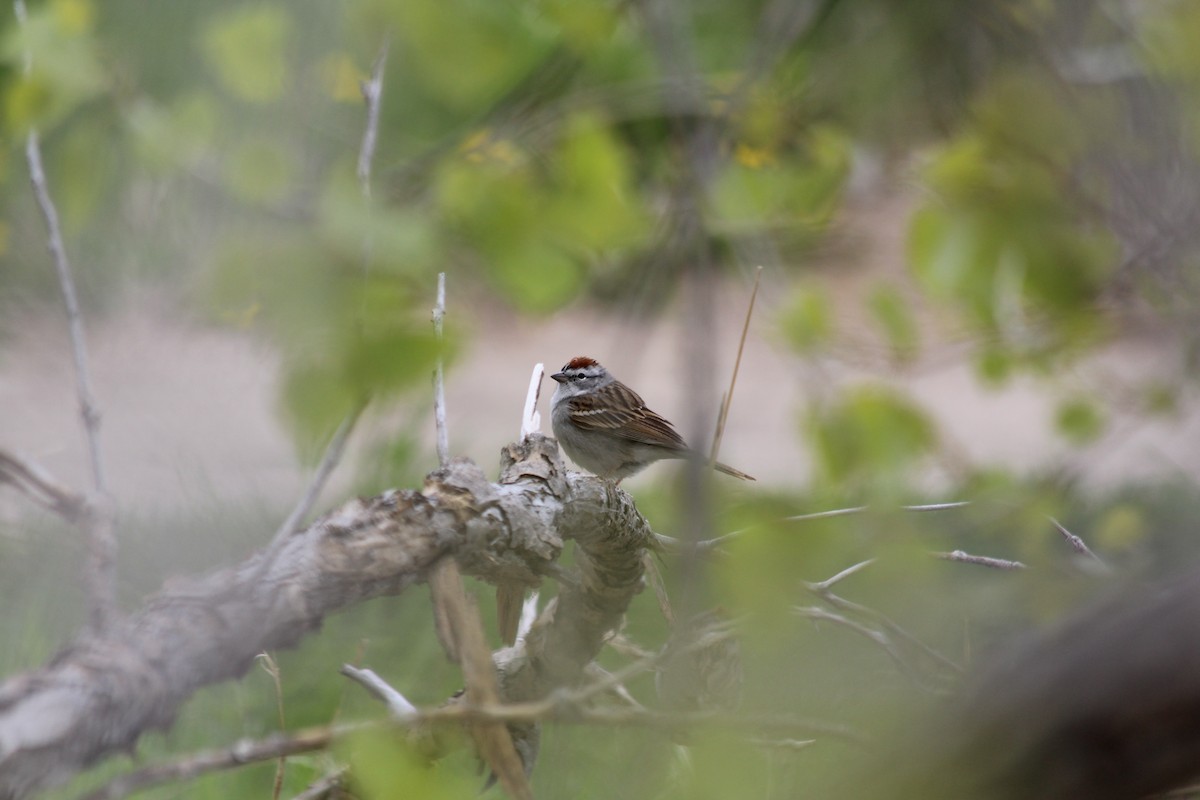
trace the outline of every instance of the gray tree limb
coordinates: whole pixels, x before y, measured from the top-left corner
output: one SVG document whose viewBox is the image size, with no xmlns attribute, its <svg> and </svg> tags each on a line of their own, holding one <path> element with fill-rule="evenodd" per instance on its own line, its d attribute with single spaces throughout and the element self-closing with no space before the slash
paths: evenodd
<svg viewBox="0 0 1200 800">
<path fill-rule="evenodd" d="M 373 498 L 351 500 L 290 537 L 260 576 L 261 552 L 242 563 L 202 577 L 171 582 L 141 608 L 102 634 L 86 632 L 42 668 L 10 678 L 0 686 L 0 798 L 22 798 L 64 781 L 107 756 L 134 748 L 142 733 L 170 727 L 181 705 L 200 687 L 242 676 L 259 652 L 293 646 L 320 625 L 326 615 L 376 596 L 397 594 L 424 580 L 437 559 L 453 554 L 464 572 L 489 581 L 505 580 L 534 584 L 554 569 L 566 537 L 576 541 L 577 577 L 567 582 L 522 643 L 496 654 L 502 697 L 509 702 L 542 698 L 556 688 L 577 682 L 642 585 L 641 553 L 653 534 L 627 494 L 596 479 L 564 471 L 553 440 L 537 435 L 503 450 L 500 482 L 490 484 L 479 467 L 461 458 L 430 474 L 422 490 L 393 490 Z M 530 725 L 520 743 L 536 751 L 536 728 Z"/>
</svg>

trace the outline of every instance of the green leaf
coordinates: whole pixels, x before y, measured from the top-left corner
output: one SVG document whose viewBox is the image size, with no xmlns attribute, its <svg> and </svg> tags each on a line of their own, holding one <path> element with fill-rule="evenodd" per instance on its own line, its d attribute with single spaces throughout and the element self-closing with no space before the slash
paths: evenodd
<svg viewBox="0 0 1200 800">
<path fill-rule="evenodd" d="M 815 285 L 799 289 L 794 292 L 780 320 L 781 329 L 788 343 L 798 351 L 804 353 L 810 353 L 826 343 L 831 333 L 832 326 L 830 312 L 831 305 L 828 296 Z"/>
<path fill-rule="evenodd" d="M 438 258 L 438 245 L 433 227 L 427 215 L 406 208 L 366 202 L 351 168 L 333 170 L 320 202 L 318 225 L 323 241 L 348 260 L 360 260 L 369 253 L 369 269 L 391 274 L 412 276 L 427 273 Z"/>
<path fill-rule="evenodd" d="M 848 391 L 837 405 L 813 414 L 809 420 L 808 428 L 822 474 L 835 483 L 867 479 L 884 484 L 903 479 L 916 462 L 933 452 L 937 439 L 934 425 L 924 412 L 910 401 L 887 387 L 864 386 Z"/>
<path fill-rule="evenodd" d="M 583 254 L 594 251 L 627 248 L 643 241 L 649 232 L 648 216 L 641 207 L 627 154 L 608 128 L 593 116 L 580 114 L 571 118 L 562 142 L 552 156 L 552 185 L 537 205 L 545 210 L 540 215 L 545 235 L 561 247 Z"/>
<path fill-rule="evenodd" d="M 915 320 L 906 301 L 894 287 L 884 284 L 878 284 L 872 290 L 868 299 L 868 307 L 874 319 L 884 332 L 895 359 L 902 362 L 910 361 L 916 356 L 918 347 L 918 332 Z"/>
<path fill-rule="evenodd" d="M 213 17 L 201 34 L 201 48 L 211 68 L 223 85 L 233 96 L 251 103 L 267 103 L 278 99 L 286 89 L 289 75 L 288 49 L 292 35 L 293 22 L 288 12 L 281 6 L 261 2 L 231 9 Z"/>
<path fill-rule="evenodd" d="M 1149 532 L 1144 513 L 1138 508 L 1130 504 L 1119 504 L 1106 511 L 1094 527 L 1095 543 L 1105 551 L 1125 551 L 1145 541 Z"/>
<path fill-rule="evenodd" d="M 107 76 L 97 55 L 90 22 L 90 4 L 77 0 L 61 1 L 30 8 L 24 25 L 9 25 L 0 45 L 0 57 L 18 77 L 8 90 L 4 99 L 6 124 L 11 134 L 23 136 L 30 127 L 37 127 L 43 134 L 82 104 L 106 90 Z M 24 74 L 27 57 L 31 70 Z"/>
<path fill-rule="evenodd" d="M 287 365 L 281 397 L 286 419 L 290 424 L 302 460 L 307 464 L 317 463 L 329 438 L 341 423 L 364 399 L 346 380 L 342 366 L 335 362 L 314 359 L 307 361 L 296 360 Z"/>
<path fill-rule="evenodd" d="M 412 75 L 409 80 L 421 81 L 442 105 L 476 114 L 480 108 L 513 86 L 555 43 L 555 31 L 529 14 L 516 13 L 513 7 L 488 0 L 411 0 L 392 4 L 387 9 L 394 17 L 393 31 L 400 40 L 392 50 L 404 60 Z"/>
<path fill-rule="evenodd" d="M 797 153 L 782 155 L 745 146 L 735 150 L 735 157 L 718 176 L 713 187 L 713 203 L 720 226 L 733 233 L 768 227 L 825 226 L 836 209 L 850 165 L 849 146 L 844 135 L 829 127 L 817 127 L 810 131 Z"/>
<path fill-rule="evenodd" d="M 976 374 L 985 382 L 993 386 L 1001 386 L 1010 376 L 1014 366 L 1012 354 L 1002 347 L 992 345 L 982 347 L 975 359 Z"/>
<path fill-rule="evenodd" d="M 557 26 L 565 42 L 577 51 L 588 52 L 601 48 L 608 43 L 621 19 L 615 8 L 602 3 L 580 3 L 573 0 L 538 0 L 536 5 L 544 16 Z"/>
<path fill-rule="evenodd" d="M 224 182 L 234 196 L 248 203 L 270 205 L 283 201 L 290 190 L 295 169 L 292 158 L 276 139 L 261 137 L 241 141 L 230 152 L 224 166 Z"/>
<path fill-rule="evenodd" d="M 582 265 L 552 245 L 534 240 L 522 246 L 495 253 L 491 275 L 506 297 L 519 308 L 536 313 L 546 313 L 558 309 L 573 299 L 583 287 L 586 272 Z"/>
<path fill-rule="evenodd" d="M 347 336 L 340 359 L 348 391 L 355 396 L 384 395 L 412 386 L 417 381 L 426 381 L 433 370 L 438 356 L 442 351 L 435 338 L 431 324 L 416 325 L 398 321 L 389 325 L 371 326 L 354 332 Z"/>
<path fill-rule="evenodd" d="M 411 797 L 426 800 L 457 800 L 478 794 L 479 777 L 468 772 L 455 772 L 441 766 L 434 766 L 414 753 L 403 731 L 388 732 L 373 731 L 346 737 L 335 746 L 339 758 L 349 762 L 355 796 L 367 800 L 388 800 L 399 797 Z"/>
<path fill-rule="evenodd" d="M 1076 445 L 1083 445 L 1094 441 L 1103 434 L 1105 426 L 1104 415 L 1095 403 L 1085 399 L 1079 398 L 1065 401 L 1059 407 L 1056 413 L 1056 426 L 1060 433 L 1070 442 Z"/>
<path fill-rule="evenodd" d="M 211 150 L 220 118 L 215 103 L 210 93 L 199 91 L 182 95 L 165 108 L 144 97 L 133 104 L 126 116 L 126 121 L 133 135 L 137 154 L 144 164 L 157 171 L 168 171 L 193 165 Z"/>
</svg>

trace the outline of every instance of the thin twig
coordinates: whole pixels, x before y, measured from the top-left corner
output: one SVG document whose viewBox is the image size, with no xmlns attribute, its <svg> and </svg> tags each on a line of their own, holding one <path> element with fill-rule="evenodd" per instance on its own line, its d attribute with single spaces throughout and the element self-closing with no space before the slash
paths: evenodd
<svg viewBox="0 0 1200 800">
<path fill-rule="evenodd" d="M 881 611 L 846 599 L 832 591 L 832 586 L 874 563 L 874 559 L 869 559 L 847 568 L 831 577 L 819 582 L 805 582 L 805 588 L 830 605 L 842 611 L 858 615 L 879 624 L 897 639 L 915 648 L 935 662 L 956 673 L 962 672 L 962 668 L 955 662 L 934 649 L 909 632 Z"/>
<path fill-rule="evenodd" d="M 935 512 L 963 508 L 971 505 L 972 501 L 950 501 L 939 503 L 908 505 L 902 506 L 901 509 L 905 511 L 921 513 L 922 512 Z"/>
<path fill-rule="evenodd" d="M 70 522 L 77 522 L 86 509 L 86 500 L 61 484 L 39 465 L 13 453 L 0 449 L 0 484 L 9 484 L 26 495 L 36 503 L 58 514 Z"/>
<path fill-rule="evenodd" d="M 348 768 L 341 767 L 334 770 L 309 786 L 306 790 L 294 796 L 291 800 L 323 800 L 339 787 L 345 778 Z"/>
<path fill-rule="evenodd" d="M 83 521 L 88 543 L 88 558 L 84 576 L 89 602 L 89 623 L 94 631 L 105 630 L 115 619 L 118 612 L 116 598 L 116 567 L 117 541 L 115 533 L 115 510 L 108 494 L 100 442 L 100 412 L 92 389 L 85 332 L 71 267 L 63 240 L 58 211 L 50 194 L 43 164 L 37 128 L 30 127 L 26 139 L 25 155 L 36 200 L 46 224 L 48 233 L 47 245 L 53 261 L 66 311 L 75 372 L 76 390 L 88 454 L 94 496 L 89 499 Z M 27 12 L 24 0 L 14 0 L 14 12 L 22 29 L 27 23 Z M 31 51 L 25 50 L 23 67 L 26 77 L 32 72 L 33 56 Z"/>
<path fill-rule="evenodd" d="M 260 573 L 270 566 L 289 537 L 295 532 L 312 508 L 333 471 L 340 461 L 349 437 L 366 406 L 365 401 L 361 403 L 344 418 L 327 446 L 320 463 L 304 493 L 275 533 L 260 564 Z"/>
<path fill-rule="evenodd" d="M 290 733 L 279 733 L 259 740 L 243 739 L 227 747 L 195 753 L 173 761 L 149 766 L 120 776 L 79 798 L 79 800 L 118 800 L 143 789 L 167 783 L 190 780 L 208 773 L 236 768 L 245 765 L 328 748 L 334 740 L 356 732 L 381 728 L 377 723 L 357 723 L 338 727 L 328 726 L 312 728 Z"/>
<path fill-rule="evenodd" d="M 843 516 L 857 514 L 867 510 L 867 506 L 852 507 L 814 512 L 786 517 L 781 521 L 805 521 Z"/>
<path fill-rule="evenodd" d="M 844 616 L 816 606 L 794 607 L 793 612 L 800 616 L 816 621 L 825 621 L 842 626 L 859 634 L 883 649 L 899 670 L 917 686 L 923 689 L 935 690 L 924 682 L 921 671 L 914 665 L 910 663 L 907 656 L 885 632 Z"/>
<path fill-rule="evenodd" d="M 453 651 L 462 670 L 466 703 L 483 706 L 498 704 L 501 698 L 494 663 L 486 640 L 478 607 L 467 595 L 460 570 L 452 555 L 439 560 L 430 571 L 427 579 L 437 616 L 445 627 L 444 635 L 453 642 Z M 524 763 L 508 727 L 502 724 L 482 720 L 468 727 L 480 755 L 508 794 L 520 800 L 531 800 L 533 796 Z"/>
<path fill-rule="evenodd" d="M 1111 572 L 1110 566 L 1093 551 L 1088 546 L 1083 539 L 1069 531 L 1055 518 L 1052 516 L 1047 518 L 1068 543 L 1071 548 L 1077 553 L 1088 557 L 1105 573 Z"/>
<path fill-rule="evenodd" d="M 648 551 L 643 554 L 643 566 L 646 574 L 646 578 L 653 590 L 660 610 L 669 628 L 674 629 L 676 620 L 675 616 L 666 586 L 653 554 Z"/>
<path fill-rule="evenodd" d="M 532 627 L 538 616 L 540 592 L 536 590 L 523 599 L 520 617 L 518 623 L 516 639 L 520 641 L 526 636 Z"/>
<path fill-rule="evenodd" d="M 721 406 L 716 429 L 710 453 L 710 463 L 716 463 L 730 408 L 746 340 L 763 269 L 762 266 L 758 266 L 755 273 L 755 278 L 739 343 L 729 387 Z"/>
<path fill-rule="evenodd" d="M 260 665 L 272 679 L 274 686 L 280 732 L 286 731 L 286 726 L 281 679 L 281 673 L 277 663 L 269 653 L 263 652 L 258 657 Z M 272 790 L 272 800 L 278 800 L 282 787 L 286 766 L 286 756 L 280 756 L 277 762 L 275 775 Z"/>
<path fill-rule="evenodd" d="M 868 743 L 862 734 L 841 724 L 785 715 L 724 715 L 707 712 L 666 712 L 631 706 L 616 708 L 582 708 L 556 701 L 557 694 L 545 700 L 522 704 L 477 706 L 450 704 L 422 711 L 411 717 L 403 727 L 410 728 L 426 724 L 550 722 L 627 727 L 635 726 L 668 731 L 687 731 L 704 724 L 763 735 L 776 733 L 788 736 L 816 734 L 860 745 Z M 116 800 L 152 786 L 188 780 L 213 772 L 313 751 L 325 750 L 335 741 L 356 733 L 388 730 L 392 726 L 372 722 L 310 728 L 288 734 L 275 734 L 260 740 L 241 740 L 228 747 L 195 753 L 171 762 L 150 766 L 119 776 L 77 800 Z"/>
<path fill-rule="evenodd" d="M 820 593 L 826 592 L 835 584 L 855 574 L 865 568 L 875 563 L 875 559 L 871 558 L 863 561 L 846 568 L 831 577 L 819 582 L 807 583 L 806 586 L 812 591 Z"/>
<path fill-rule="evenodd" d="M 371 170 L 376 147 L 383 90 L 383 75 L 389 51 L 390 37 L 386 34 L 373 65 L 370 80 L 360 82 L 360 86 L 367 109 L 367 119 L 360 148 L 357 166 L 357 174 L 364 198 L 370 199 L 371 193 Z"/>
<path fill-rule="evenodd" d="M 76 387 L 89 455 L 93 486 L 97 492 L 107 492 L 99 438 L 101 416 L 92 391 L 85 332 L 71 267 L 63 241 L 57 209 L 50 195 L 43 166 L 38 135 L 34 128 L 27 135 L 26 154 L 33 188 L 48 229 L 48 247 L 52 256 L 67 313 L 72 351 L 75 365 Z"/>
<path fill-rule="evenodd" d="M 369 669 L 360 669 L 345 663 L 340 670 L 341 674 L 359 683 L 373 696 L 385 703 L 393 719 L 403 722 L 414 716 L 417 712 L 416 707 L 401 693 L 381 678 L 373 671 Z"/>
<path fill-rule="evenodd" d="M 1027 565 L 1019 561 L 970 554 L 961 550 L 955 550 L 950 552 L 935 552 L 931 554 L 937 558 L 949 561 L 978 565 L 996 569 L 1009 571 L 1026 569 Z"/>
<path fill-rule="evenodd" d="M 537 407 L 540 396 L 540 391 L 545 371 L 544 364 L 539 362 L 534 366 L 522 415 L 520 441 L 524 441 L 530 434 L 540 432 L 541 419 Z"/>
<path fill-rule="evenodd" d="M 870 507 L 864 505 L 816 512 L 786 517 L 783 521 L 805 521 L 857 514 L 867 511 Z M 965 507 L 970 505 L 972 501 L 952 501 L 940 503 L 909 505 L 900 506 L 899 510 L 918 513 L 951 510 Z"/>
<path fill-rule="evenodd" d="M 440 465 L 445 466 L 450 460 L 444 381 L 444 366 L 441 351 L 443 340 L 443 324 L 445 313 L 445 285 L 446 273 L 441 271 L 438 275 L 437 294 L 437 301 L 432 311 L 432 319 L 439 352 L 434 374 L 434 412 L 437 438 L 436 445 Z"/>
</svg>

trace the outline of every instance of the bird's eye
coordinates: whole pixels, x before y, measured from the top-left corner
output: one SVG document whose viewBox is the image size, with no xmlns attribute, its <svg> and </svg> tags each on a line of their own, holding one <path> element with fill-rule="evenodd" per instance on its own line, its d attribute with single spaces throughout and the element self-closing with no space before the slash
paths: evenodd
<svg viewBox="0 0 1200 800">
<path fill-rule="evenodd" d="M 581 380 L 586 376 L 582 373 L 578 373 L 573 376 L 574 381 L 575 380 Z"/>
</svg>

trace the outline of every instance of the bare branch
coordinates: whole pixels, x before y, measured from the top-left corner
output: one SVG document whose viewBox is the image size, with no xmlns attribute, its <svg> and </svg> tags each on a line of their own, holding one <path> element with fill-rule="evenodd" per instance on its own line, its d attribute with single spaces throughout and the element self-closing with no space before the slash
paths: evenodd
<svg viewBox="0 0 1200 800">
<path fill-rule="evenodd" d="M 401 693 L 381 678 L 373 671 L 369 669 L 359 669 L 345 663 L 340 670 L 341 674 L 359 683 L 373 696 L 385 703 L 393 719 L 403 722 L 413 717 L 417 711 L 416 707 Z"/>
<path fill-rule="evenodd" d="M 538 606 L 540 594 L 538 591 L 533 591 L 523 600 L 517 631 L 517 639 L 523 639 L 528 633 L 538 616 Z"/>
<path fill-rule="evenodd" d="M 548 722 L 623 727 L 641 727 L 673 732 L 692 730 L 700 724 L 763 735 L 776 734 L 787 736 L 815 734 L 859 745 L 866 743 L 861 734 L 845 726 L 812 719 L 782 715 L 722 715 L 702 712 L 676 713 L 649 710 L 639 705 L 630 705 L 620 708 L 579 708 L 552 698 L 543 702 L 478 707 L 462 704 L 449 704 L 419 712 L 409 718 L 403 727 L 410 729 L 426 725 L 475 723 L 506 724 Z M 189 780 L 204 774 L 294 755 L 328 749 L 336 740 L 358 733 L 389 730 L 389 726 L 371 722 L 310 728 L 288 734 L 275 734 L 260 740 L 242 740 L 229 747 L 200 752 L 168 763 L 153 765 L 118 777 L 78 800 L 118 800 L 140 790 L 166 783 Z"/>
<path fill-rule="evenodd" d="M 523 410 L 520 436 L 522 440 L 533 433 L 539 433 L 541 421 L 537 406 L 540 396 L 540 392 L 545 370 L 543 363 L 538 363 L 534 366 Z"/>
<path fill-rule="evenodd" d="M 303 753 L 327 749 L 335 739 L 355 732 L 377 728 L 377 724 L 359 724 L 335 727 L 315 727 L 291 733 L 279 733 L 260 740 L 241 740 L 228 747 L 196 753 L 175 761 L 154 765 L 122 775 L 83 796 L 78 800 L 118 800 L 143 789 L 161 784 L 189 780 L 212 772 L 226 770 L 257 762 L 267 761 Z"/>
<path fill-rule="evenodd" d="M 711 467 L 716 463 L 730 408 L 746 340 L 763 269 L 762 266 L 758 266 L 755 273 L 755 278 L 740 339 L 732 373 L 729 388 L 721 405 L 709 459 Z"/>
<path fill-rule="evenodd" d="M 1076 553 L 1086 556 L 1104 573 L 1111 573 L 1111 569 L 1108 564 L 1089 548 L 1083 539 L 1069 531 L 1055 518 L 1051 516 L 1048 519 Z"/>
<path fill-rule="evenodd" d="M 806 583 L 807 587 L 812 591 L 824 594 L 835 584 L 857 573 L 863 569 L 875 563 L 875 559 L 871 558 L 853 565 L 828 578 L 823 581 L 812 583 Z"/>
<path fill-rule="evenodd" d="M 868 510 L 870 506 L 856 506 L 785 517 L 783 521 L 805 521 L 857 514 Z M 953 501 L 941 503 L 912 505 L 899 506 L 900 510 L 919 513 L 924 512 L 932 512 L 957 509 L 970 505 L 972 501 Z"/>
<path fill-rule="evenodd" d="M 383 75 L 389 51 L 390 36 L 385 35 L 382 45 L 373 65 L 370 79 L 361 83 L 361 89 L 367 109 L 367 120 L 360 148 L 357 166 L 357 174 L 364 198 L 371 198 L 371 170 L 376 147 L 383 90 Z"/>
<path fill-rule="evenodd" d="M 64 243 L 57 209 L 49 190 L 43 164 L 37 128 L 30 127 L 26 139 L 25 154 L 34 195 L 47 227 L 48 245 L 66 310 L 69 334 L 74 362 L 76 389 L 88 455 L 94 496 L 89 500 L 83 521 L 88 543 L 88 556 L 84 576 L 89 603 L 89 624 L 94 631 L 104 631 L 118 616 L 116 597 L 116 561 L 115 510 L 108 496 L 100 444 L 100 413 L 92 388 L 85 332 L 71 267 Z M 14 0 L 14 9 L 19 25 L 23 28 L 28 20 L 24 0 Z M 27 50 L 24 54 L 24 71 L 27 76 L 32 70 L 32 53 Z"/>
<path fill-rule="evenodd" d="M 450 460 L 444 381 L 444 367 L 442 357 L 439 353 L 434 375 L 434 412 L 437 438 L 436 445 L 440 465 L 445 466 Z M 446 296 L 445 285 L 446 273 L 442 272 L 438 274 L 436 306 L 432 309 L 432 319 L 439 350 L 443 341 L 443 322 L 445 314 L 445 300 Z"/>
<path fill-rule="evenodd" d="M 281 677 L 281 672 L 277 663 L 269 653 L 263 653 L 258 656 L 259 664 L 271 678 L 274 686 L 279 726 L 280 731 L 286 731 L 286 725 Z M 286 757 L 282 756 L 278 760 L 272 790 L 272 800 L 278 800 L 281 792 L 286 766 Z"/>
<path fill-rule="evenodd" d="M 479 467 L 459 458 L 428 476 L 422 491 L 394 490 L 374 498 L 354 498 L 286 539 L 275 560 L 260 570 L 265 553 L 198 579 L 177 579 L 104 635 L 83 636 L 44 667 L 0 683 L 0 798 L 23 798 L 62 781 L 111 754 L 128 751 L 146 731 L 169 728 L 181 704 L 200 687 L 243 675 L 260 652 L 291 647 L 319 626 L 326 615 L 376 596 L 397 594 L 425 578 L 435 561 L 451 551 L 464 572 L 494 583 L 500 579 L 535 582 L 554 569 L 566 531 L 576 543 L 574 572 L 520 644 L 495 654 L 503 699 L 520 702 L 540 700 L 559 687 L 576 684 L 643 585 L 641 554 L 652 534 L 628 494 L 592 477 L 564 471 L 553 439 L 537 435 L 505 448 L 499 484 L 490 484 Z"/>
<path fill-rule="evenodd" d="M 730 730 L 757 733 L 816 734 L 856 744 L 866 743 L 863 735 L 844 725 L 789 715 L 745 715 L 704 712 L 672 712 L 649 710 L 642 707 L 623 706 L 619 708 L 580 708 L 571 703 L 558 701 L 559 694 L 544 701 L 491 707 L 474 707 L 463 705 L 448 705 L 422 712 L 413 724 L 452 721 L 478 721 L 514 723 L 523 722 L 551 722 L 623 727 L 630 726 L 669 731 L 694 730 L 697 725 L 709 725 Z"/>
<path fill-rule="evenodd" d="M 814 512 L 781 518 L 781 521 L 807 521 L 859 514 L 868 510 L 870 506 L 857 506 Z M 969 506 L 972 501 L 952 501 L 940 503 L 899 506 L 899 510 L 918 513 L 951 510 Z M 697 542 L 692 546 L 699 550 L 706 551 L 717 549 L 728 541 L 745 534 L 747 530 L 739 530 L 717 537 Z M 658 537 L 661 543 L 670 548 L 681 549 L 686 545 L 681 541 L 660 535 Z"/>
<path fill-rule="evenodd" d="M 902 510 L 913 512 L 933 512 L 958 509 L 971 505 L 971 501 L 949 501 L 949 502 L 926 504 L 912 505 L 901 506 Z"/>
<path fill-rule="evenodd" d="M 86 500 L 61 484 L 39 465 L 13 453 L 0 449 L 0 484 L 9 484 L 32 499 L 36 503 L 58 514 L 68 521 L 77 522 L 86 510 Z"/>
<path fill-rule="evenodd" d="M 288 540 L 297 530 L 304 518 L 308 515 L 332 473 L 340 462 L 350 435 L 366 406 L 365 402 L 359 404 L 341 423 L 328 444 L 320 462 L 304 493 L 275 533 L 260 564 L 260 569 L 266 571 Z"/>
<path fill-rule="evenodd" d="M 304 791 L 294 796 L 291 800 L 324 800 L 341 785 L 345 778 L 347 770 L 345 767 L 336 769 L 312 784 Z"/>
<path fill-rule="evenodd" d="M 107 491 L 99 438 L 101 415 L 92 390 L 85 333 L 71 268 L 63 241 L 57 209 L 50 194 L 42 162 L 40 143 L 36 130 L 31 129 L 27 136 L 25 154 L 36 199 L 48 229 L 48 248 L 52 256 L 67 313 L 70 338 L 75 367 L 76 387 L 88 451 L 93 487 L 97 492 Z"/>
<path fill-rule="evenodd" d="M 927 688 L 922 681 L 920 670 L 910 663 L 906 655 L 892 640 L 886 633 L 844 616 L 816 606 L 794 608 L 793 612 L 800 616 L 816 621 L 827 621 L 841 626 L 853 631 L 866 638 L 885 651 L 900 671 L 918 687 Z"/>
<path fill-rule="evenodd" d="M 854 565 L 823 581 L 817 582 L 806 582 L 805 587 L 828 604 L 838 609 L 867 619 L 881 626 L 899 641 L 909 645 L 941 666 L 955 673 L 959 673 L 963 670 L 959 665 L 923 642 L 882 612 L 870 607 L 848 600 L 833 592 L 831 587 L 838 582 L 854 574 L 873 563 L 874 558 Z"/>
<path fill-rule="evenodd" d="M 1025 569 L 1027 565 L 1019 561 L 970 554 L 961 550 L 955 550 L 950 552 L 935 552 L 931 554 L 935 557 L 944 560 L 983 566 L 995 569 L 1011 571 Z"/>
<path fill-rule="evenodd" d="M 500 693 L 490 649 L 487 645 L 478 607 L 467 596 L 457 563 L 452 556 L 442 558 L 430 572 L 429 583 L 434 605 L 440 608 L 439 616 L 448 621 L 448 631 L 454 643 L 454 651 L 463 673 L 467 704 L 486 706 L 500 702 Z M 524 759 L 518 754 L 513 737 L 503 723 L 482 723 L 469 727 L 479 753 L 509 795 L 525 800 L 532 800 L 532 791 L 526 772 L 532 768 L 533 753 L 526 753 Z"/>
<path fill-rule="evenodd" d="M 791 516 L 783 518 L 783 521 L 805 521 L 843 516 L 857 514 L 867 510 L 868 506 L 858 506 L 839 509 L 834 509 Z"/>
</svg>

